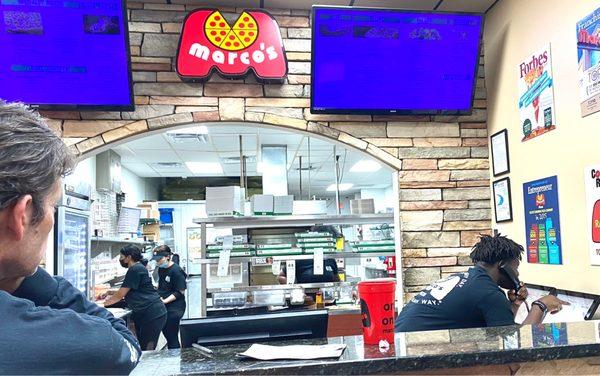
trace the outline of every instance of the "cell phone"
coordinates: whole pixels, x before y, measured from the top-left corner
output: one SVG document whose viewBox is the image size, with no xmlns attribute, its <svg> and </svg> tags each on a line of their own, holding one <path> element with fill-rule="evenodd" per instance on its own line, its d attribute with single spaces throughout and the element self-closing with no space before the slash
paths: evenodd
<svg viewBox="0 0 600 376">
<path fill-rule="evenodd" d="M 520 280 L 518 279 L 516 271 L 509 265 L 505 262 L 502 262 L 499 267 L 500 271 L 506 275 L 512 282 L 513 283 L 515 292 L 519 292 L 518 291 L 521 287 Z"/>
<path fill-rule="evenodd" d="M 600 298 L 596 298 L 592 303 L 584 318 L 586 320 L 591 320 L 598 319 L 598 314 L 597 316 L 598 310 L 599 305 L 600 307 Z"/>
</svg>

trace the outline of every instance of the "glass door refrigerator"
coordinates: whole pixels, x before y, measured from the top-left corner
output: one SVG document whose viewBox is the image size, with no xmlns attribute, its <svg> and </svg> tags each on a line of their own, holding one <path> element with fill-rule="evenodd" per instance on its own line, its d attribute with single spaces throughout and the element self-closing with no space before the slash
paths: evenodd
<svg viewBox="0 0 600 376">
<path fill-rule="evenodd" d="M 188 227 L 186 230 L 186 244 L 187 252 L 186 263 L 182 266 L 188 275 L 186 294 L 187 309 L 183 317 L 187 319 L 201 318 L 201 263 L 201 227 Z"/>
<path fill-rule="evenodd" d="M 91 187 L 85 182 L 74 182 L 65 180 L 62 201 L 56 212 L 54 233 L 55 245 L 55 274 L 63 277 L 88 297 L 90 296 L 90 257 L 91 233 L 90 229 Z"/>
</svg>

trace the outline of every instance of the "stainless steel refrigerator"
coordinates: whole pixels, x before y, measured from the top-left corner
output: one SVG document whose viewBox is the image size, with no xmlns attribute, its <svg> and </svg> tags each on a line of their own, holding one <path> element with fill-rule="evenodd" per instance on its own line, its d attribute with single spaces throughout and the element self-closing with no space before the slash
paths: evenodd
<svg viewBox="0 0 600 376">
<path fill-rule="evenodd" d="M 66 179 L 64 183 L 63 195 L 56 213 L 54 230 L 55 274 L 62 276 L 87 296 L 91 295 L 90 276 L 91 270 L 90 266 L 91 232 L 90 228 L 91 188 L 89 184 L 71 179 Z"/>
</svg>

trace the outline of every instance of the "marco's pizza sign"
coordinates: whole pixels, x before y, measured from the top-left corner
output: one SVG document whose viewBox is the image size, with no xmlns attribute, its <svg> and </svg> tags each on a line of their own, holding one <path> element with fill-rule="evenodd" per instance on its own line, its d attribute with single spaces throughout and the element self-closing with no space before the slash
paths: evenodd
<svg viewBox="0 0 600 376">
<path fill-rule="evenodd" d="M 200 9 L 189 14 L 185 19 L 179 44 L 176 68 L 179 75 L 184 79 L 204 81 L 209 78 L 213 70 L 225 77 L 236 78 L 241 78 L 253 71 L 257 79 L 265 81 L 280 81 L 284 79 L 287 73 L 287 61 L 278 24 L 270 14 L 261 10 L 246 10 L 239 16 L 232 27 L 218 10 L 210 9 Z"/>
</svg>

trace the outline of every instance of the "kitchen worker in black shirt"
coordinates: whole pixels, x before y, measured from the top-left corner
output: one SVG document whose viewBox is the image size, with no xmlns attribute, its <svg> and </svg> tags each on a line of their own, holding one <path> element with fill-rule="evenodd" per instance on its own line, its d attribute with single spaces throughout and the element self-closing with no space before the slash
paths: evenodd
<svg viewBox="0 0 600 376">
<path fill-rule="evenodd" d="M 132 311 L 132 318 L 134 322 L 136 330 L 136 334 L 140 343 L 142 350 L 155 350 L 159 336 L 167 320 L 167 311 L 152 283 L 149 273 L 145 266 L 141 263 L 142 257 L 141 250 L 134 245 L 128 245 L 120 250 L 120 257 L 119 261 L 122 266 L 128 269 L 121 287 L 117 292 L 105 302 L 105 307 L 119 302 L 124 298 L 128 306 Z"/>
<path fill-rule="evenodd" d="M 158 288 L 158 292 L 167 309 L 167 320 L 162 332 L 167 340 L 167 345 L 169 349 L 173 349 L 180 348 L 179 335 L 179 325 L 186 309 L 186 303 L 184 293 L 187 287 L 186 281 L 187 275 L 178 264 L 174 263 L 172 259 L 173 254 L 170 248 L 166 245 L 162 245 L 155 248 L 153 260 L 157 261 L 159 279 Z"/>
</svg>

